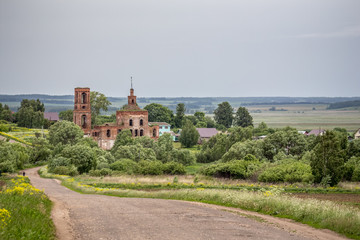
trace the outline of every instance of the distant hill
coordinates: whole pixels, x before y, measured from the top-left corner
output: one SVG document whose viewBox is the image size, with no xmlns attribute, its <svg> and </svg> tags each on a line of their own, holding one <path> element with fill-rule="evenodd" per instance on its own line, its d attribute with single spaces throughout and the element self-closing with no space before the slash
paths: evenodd
<svg viewBox="0 0 360 240">
<path fill-rule="evenodd" d="M 328 97 L 149 97 L 151 98 L 138 97 L 138 102 L 141 108 L 151 103 L 159 103 L 169 108 L 175 112 L 177 103 L 185 103 L 188 114 L 198 110 L 210 113 L 215 109 L 216 109 L 218 104 L 225 101 L 229 102 L 233 107 L 259 105 L 312 104 L 328 104 L 331 110 L 330 106 L 339 106 L 335 104 L 346 103 L 344 102 L 353 103 L 351 102 L 360 103 L 360 97 L 336 97 L 332 98 Z M 22 94 L 20 95 L 0 95 L 0 102 L 3 103 L 8 104 L 12 111 L 17 111 L 18 108 L 22 99 L 38 99 L 44 103 L 45 105 L 46 112 L 60 112 L 69 109 L 73 109 L 74 97 L 73 95 L 55 95 L 57 96 L 41 94 Z M 109 109 L 109 113 L 114 112 L 127 102 L 126 97 L 108 97 L 108 99 L 112 104 Z"/>
<path fill-rule="evenodd" d="M 360 100 L 355 100 L 353 101 L 349 101 L 339 102 L 331 103 L 328 108 L 329 109 L 338 109 L 343 108 L 356 107 L 360 107 Z"/>
</svg>

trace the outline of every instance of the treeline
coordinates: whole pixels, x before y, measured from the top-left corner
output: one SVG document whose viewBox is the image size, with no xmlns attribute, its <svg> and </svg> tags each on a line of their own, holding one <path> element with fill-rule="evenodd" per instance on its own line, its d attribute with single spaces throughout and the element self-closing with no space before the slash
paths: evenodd
<svg viewBox="0 0 360 240">
<path fill-rule="evenodd" d="M 328 109 L 336 109 L 352 107 L 360 107 L 360 100 L 356 100 L 352 101 L 348 101 L 342 102 L 331 103 L 328 107 Z"/>
<path fill-rule="evenodd" d="M 209 163 L 213 163 L 202 170 L 202 174 L 218 177 L 222 177 L 246 179 L 251 179 L 255 181 L 272 182 L 297 182 L 316 183 L 333 186 L 342 180 L 353 181 L 360 181 L 360 140 L 348 141 L 347 134 L 342 131 L 328 131 L 322 136 L 305 136 L 297 132 L 297 130 L 289 127 L 281 129 L 268 129 L 265 124 L 262 124 L 261 129 L 249 127 L 245 128 L 237 127 L 228 129 L 227 134 L 217 134 L 204 144 L 200 152 L 197 156 L 197 162 Z M 254 132 L 262 132 L 268 136 L 263 140 L 252 140 Z"/>
</svg>

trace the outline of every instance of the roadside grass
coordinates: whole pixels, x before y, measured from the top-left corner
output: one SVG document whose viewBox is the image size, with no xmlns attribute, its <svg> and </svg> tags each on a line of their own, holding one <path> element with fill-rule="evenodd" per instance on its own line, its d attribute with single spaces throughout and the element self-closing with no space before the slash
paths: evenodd
<svg viewBox="0 0 360 240">
<path fill-rule="evenodd" d="M 254 185 L 236 189 L 230 189 L 225 186 L 221 189 L 217 188 L 211 188 L 203 183 L 196 183 L 187 184 L 180 182 L 171 182 L 159 184 L 134 182 L 123 184 L 113 185 L 109 183 L 102 185 L 103 178 L 92 179 L 92 184 L 90 178 L 72 178 L 68 176 L 60 175 L 55 175 L 48 173 L 46 168 L 42 168 L 39 172 L 44 177 L 61 179 L 63 185 L 77 192 L 88 194 L 101 194 L 122 197 L 151 198 L 173 199 L 208 203 L 239 208 L 271 215 L 279 217 L 292 219 L 296 221 L 304 223 L 317 228 L 322 228 L 329 229 L 354 239 L 360 239 L 360 209 L 330 201 L 313 199 L 303 199 L 294 197 L 290 194 L 284 193 L 282 188 L 273 186 L 268 188 L 260 187 Z"/>
<path fill-rule="evenodd" d="M 202 167 L 209 165 L 209 163 L 195 163 L 195 164 L 187 166 L 185 166 L 186 172 L 188 174 L 192 175 L 196 175 Z"/>
<path fill-rule="evenodd" d="M 1 189 L 0 196 L 0 239 L 25 239 L 42 240 L 55 239 L 55 228 L 51 218 L 51 213 L 52 203 L 46 195 L 41 191 L 31 186 L 27 177 L 17 176 L 18 177 L 2 176 L 0 179 L 0 185 Z"/>
</svg>

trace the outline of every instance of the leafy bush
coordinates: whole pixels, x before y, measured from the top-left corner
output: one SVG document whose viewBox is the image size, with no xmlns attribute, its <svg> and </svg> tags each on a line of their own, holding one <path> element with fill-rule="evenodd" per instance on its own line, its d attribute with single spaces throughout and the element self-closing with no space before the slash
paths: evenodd
<svg viewBox="0 0 360 240">
<path fill-rule="evenodd" d="M 351 180 L 354 181 L 359 182 L 360 180 L 360 167 L 358 164 L 354 170 Z"/>
<path fill-rule="evenodd" d="M 262 146 L 263 142 L 261 141 L 256 141 L 248 140 L 244 142 L 238 142 L 232 145 L 230 149 L 223 155 L 222 160 L 222 161 L 227 162 L 231 160 L 242 159 L 248 154 L 250 154 L 254 156 L 259 159 L 261 159 L 264 157 L 262 151 Z"/>
<path fill-rule="evenodd" d="M 9 132 L 9 126 L 4 124 L 0 124 L 0 131 L 3 132 Z"/>
<path fill-rule="evenodd" d="M 233 160 L 225 163 L 219 163 L 210 165 L 207 167 L 202 169 L 201 172 L 205 175 L 207 175 L 217 177 L 231 178 L 240 179 L 245 179 L 250 177 L 255 173 L 259 166 L 259 162 L 257 161 L 234 160 Z"/>
<path fill-rule="evenodd" d="M 353 176 L 356 168 L 360 168 L 360 157 L 352 157 L 345 163 L 344 168 L 344 174 L 343 179 L 348 181 L 352 181 Z"/>
<path fill-rule="evenodd" d="M 10 143 L 2 141 L 0 141 L 0 171 L 3 172 L 13 172 L 17 169 L 19 169 L 23 168 L 24 164 L 29 162 L 28 161 L 29 157 L 27 148 L 17 143 Z"/>
<path fill-rule="evenodd" d="M 185 174 L 186 172 L 186 170 L 183 164 L 176 162 L 169 162 L 164 164 L 163 165 L 163 172 L 166 174 L 174 175 L 177 174 Z"/>
<path fill-rule="evenodd" d="M 292 183 L 297 182 L 312 182 L 314 178 L 312 174 L 310 165 L 291 159 L 287 159 L 289 160 L 284 160 L 280 162 L 272 164 L 273 165 L 266 169 L 258 177 L 259 181 L 264 182 L 288 182 Z"/>
<path fill-rule="evenodd" d="M 112 172 L 112 170 L 108 168 L 104 168 L 100 170 L 101 177 L 102 176 L 111 176 Z"/>
<path fill-rule="evenodd" d="M 136 172 L 137 172 L 138 164 L 134 161 L 130 159 L 120 159 L 120 160 L 113 162 L 115 163 L 110 164 L 110 169 L 115 171 L 119 171 L 125 173 L 132 174 Z"/>
<path fill-rule="evenodd" d="M 124 158 L 131 159 L 135 161 L 144 160 L 155 160 L 156 158 L 156 156 L 154 150 L 148 148 L 144 148 L 140 146 L 142 145 L 131 145 L 129 146 L 118 146 L 116 152 L 114 152 L 114 155 L 115 159 L 119 159 Z"/>
<path fill-rule="evenodd" d="M 49 161 L 48 166 L 49 172 L 53 172 L 56 167 L 62 166 L 66 167 L 71 165 L 71 163 L 70 159 L 59 156 L 53 158 Z"/>
<path fill-rule="evenodd" d="M 195 156 L 191 154 L 190 150 L 182 149 L 176 150 L 178 149 L 174 149 L 171 151 L 172 161 L 174 161 L 180 163 L 186 166 L 191 165 L 195 163 Z"/>
<path fill-rule="evenodd" d="M 78 144 L 79 145 L 72 145 L 74 146 L 69 145 L 65 147 L 61 153 L 61 156 L 70 159 L 71 164 L 75 165 L 80 174 L 88 172 L 95 164 L 95 155 L 91 148 L 87 146 Z"/>
<path fill-rule="evenodd" d="M 96 169 L 100 170 L 106 168 L 108 168 L 109 170 L 110 166 L 107 162 L 101 162 L 98 164 L 97 165 Z"/>
<path fill-rule="evenodd" d="M 66 121 L 59 121 L 50 127 L 49 132 L 49 142 L 55 146 L 56 145 L 60 143 L 64 145 L 69 144 L 73 145 L 77 143 L 81 140 L 83 139 L 84 133 L 79 126 L 72 122 Z"/>
<path fill-rule="evenodd" d="M 154 161 L 142 160 L 138 163 L 139 169 L 138 167 L 138 172 L 139 174 L 148 175 L 159 175 L 163 174 L 163 165 L 161 161 Z"/>
<path fill-rule="evenodd" d="M 51 171 L 56 174 L 63 175 L 75 176 L 79 174 L 76 167 L 73 165 L 69 166 L 57 166 Z"/>
</svg>

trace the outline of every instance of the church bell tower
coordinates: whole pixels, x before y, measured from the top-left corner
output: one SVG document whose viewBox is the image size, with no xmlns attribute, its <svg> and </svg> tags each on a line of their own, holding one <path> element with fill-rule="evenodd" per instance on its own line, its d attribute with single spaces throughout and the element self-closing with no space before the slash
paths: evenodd
<svg viewBox="0 0 360 240">
<path fill-rule="evenodd" d="M 74 106 L 73 117 L 73 122 L 79 126 L 81 127 L 84 132 L 84 134 L 88 134 L 89 135 L 91 131 L 91 115 L 90 94 L 90 88 L 75 88 Z"/>
</svg>

